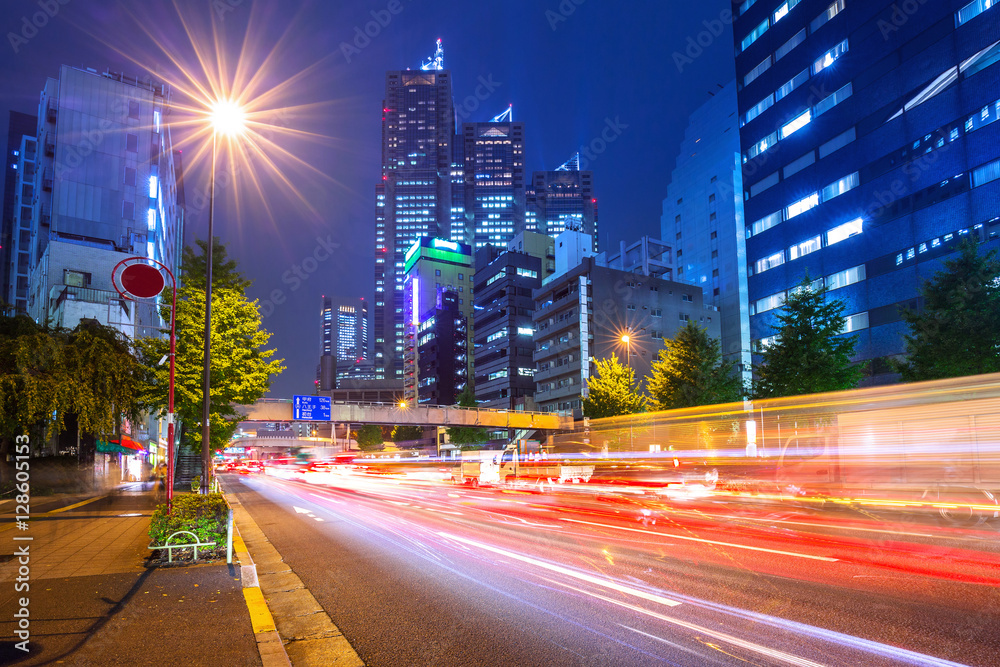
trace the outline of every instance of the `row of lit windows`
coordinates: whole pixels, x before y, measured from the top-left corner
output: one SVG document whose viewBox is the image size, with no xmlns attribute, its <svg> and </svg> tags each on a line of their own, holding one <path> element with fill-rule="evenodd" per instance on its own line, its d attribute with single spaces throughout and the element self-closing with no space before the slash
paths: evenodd
<svg viewBox="0 0 1000 667">
<path fill-rule="evenodd" d="M 787 261 L 792 261 L 816 251 L 822 248 L 831 246 L 863 232 L 863 218 L 858 218 L 829 229 L 825 234 L 820 234 L 793 245 L 787 250 Z M 786 260 L 786 251 L 781 251 L 757 260 L 754 265 L 754 273 L 760 273 L 784 264 Z"/>
<path fill-rule="evenodd" d="M 783 209 L 764 217 L 747 227 L 747 238 L 757 235 L 783 222 L 791 219 L 817 206 L 821 203 L 826 202 L 857 187 L 860 183 L 858 172 L 854 172 L 829 184 L 820 190 L 798 200 L 790 204 Z"/>
<path fill-rule="evenodd" d="M 787 0 L 776 8 L 774 12 L 766 18 L 745 36 L 740 45 L 740 52 L 744 51 L 755 42 L 771 27 L 784 17 L 798 4 L 800 0 Z M 844 0 L 837 0 L 810 22 L 810 32 L 814 32 L 844 9 Z M 799 42 L 805 39 L 803 35 Z M 741 15 L 743 10 L 741 6 Z M 748 4 L 752 5 L 753 1 Z"/>
<path fill-rule="evenodd" d="M 830 275 L 816 280 L 810 284 L 810 288 L 816 290 L 820 289 L 825 285 L 827 289 L 831 291 L 845 287 L 866 280 L 866 265 L 862 264 Z M 782 291 L 757 300 L 751 303 L 750 314 L 757 315 L 783 306 L 787 297 L 788 291 Z M 792 294 L 800 288 L 796 287 L 792 290 Z"/>
</svg>

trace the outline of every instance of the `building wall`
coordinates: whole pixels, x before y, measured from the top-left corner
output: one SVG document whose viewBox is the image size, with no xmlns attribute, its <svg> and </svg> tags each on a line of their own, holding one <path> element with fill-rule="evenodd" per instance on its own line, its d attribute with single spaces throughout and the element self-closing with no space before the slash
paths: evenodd
<svg viewBox="0 0 1000 667">
<path fill-rule="evenodd" d="M 534 293 L 536 386 L 535 401 L 541 411 L 571 411 L 582 417 L 581 404 L 589 378 L 593 371 L 593 360 L 616 356 L 633 367 L 641 389 L 665 337 L 673 337 L 678 329 L 691 319 L 706 327 L 710 335 L 719 337 L 720 319 L 717 312 L 705 306 L 701 289 L 694 286 L 601 266 L 591 256 L 569 271 L 559 272 Z M 626 332 L 631 336 L 629 346 L 622 343 L 621 338 Z"/>
<path fill-rule="evenodd" d="M 738 366 L 746 383 L 751 379 L 750 331 L 747 289 L 746 244 L 736 87 L 735 81 L 718 90 L 691 115 L 663 205 L 660 236 L 673 244 L 677 255 L 677 280 L 702 287 L 710 303 L 719 309 L 722 322 L 720 345 L 725 358 Z"/>
<path fill-rule="evenodd" d="M 900 305 L 917 305 L 921 283 L 934 274 L 965 232 L 977 235 L 995 247 L 1000 165 L 995 162 L 1000 154 L 1000 85 L 998 8 L 961 1 L 919 3 L 900 20 L 898 3 L 888 0 L 838 3 L 804 0 L 773 22 L 778 3 L 759 0 L 737 17 L 734 26 L 746 225 L 751 338 L 768 343 L 783 296 L 807 275 L 831 287 L 830 297 L 845 301 L 848 333 L 858 337 L 856 360 L 870 361 L 870 384 L 896 380 L 884 358 L 902 354 L 906 329 L 897 310 Z M 755 27 L 768 26 L 754 41 Z"/>
<path fill-rule="evenodd" d="M 515 250 L 502 250 L 493 246 L 486 246 L 476 253 L 475 296 L 475 382 L 476 396 L 481 406 L 490 408 L 532 410 L 534 405 L 533 316 L 534 308 L 533 291 L 541 286 L 543 258 Z"/>
<path fill-rule="evenodd" d="M 597 200 L 594 192 L 592 172 L 567 169 L 551 171 L 537 171 L 533 173 L 531 187 L 526 196 L 526 207 L 529 212 L 529 216 L 536 228 L 532 230 L 554 237 L 569 227 L 587 234 L 593 237 L 597 247 L 598 227 Z"/>
<path fill-rule="evenodd" d="M 23 136 L 18 150 L 17 163 L 17 178 L 12 189 L 12 203 L 10 231 L 9 264 L 7 268 L 8 284 L 4 297 L 6 302 L 12 305 L 15 313 L 27 313 L 31 264 L 31 240 L 34 212 L 35 175 L 37 167 L 37 140 L 30 136 Z"/>
<path fill-rule="evenodd" d="M 31 154 L 29 160 L 25 154 L 23 138 L 33 138 L 37 130 L 37 118 L 27 114 L 11 111 L 9 115 L 8 131 L 4 169 L 4 191 L 2 215 L 0 227 L 0 301 L 15 305 L 19 261 L 16 248 L 22 229 L 27 230 L 30 235 L 30 211 L 28 214 L 27 225 L 21 228 L 22 208 L 16 201 L 20 198 L 30 208 L 31 196 L 21 198 L 21 187 L 19 183 L 26 167 L 31 168 L 33 177 L 34 159 L 34 140 L 28 144 Z M 22 299 L 22 311 L 27 303 Z M 28 178 L 29 187 L 34 178 Z M 28 244 L 24 243 L 24 249 L 26 254 Z M 25 263 L 23 277 L 27 275 Z"/>
<path fill-rule="evenodd" d="M 50 243 L 81 244 L 89 248 L 159 260 L 179 274 L 183 235 L 183 212 L 178 203 L 177 180 L 178 170 L 164 113 L 169 93 L 162 85 L 112 74 L 61 66 L 59 80 L 48 79 L 39 104 L 38 159 L 35 178 L 36 203 L 33 210 L 30 314 L 40 321 L 50 316 L 53 306 L 48 301 L 52 286 L 60 285 L 61 276 L 53 273 L 63 250 L 52 252 L 46 264 L 41 261 Z"/>
</svg>

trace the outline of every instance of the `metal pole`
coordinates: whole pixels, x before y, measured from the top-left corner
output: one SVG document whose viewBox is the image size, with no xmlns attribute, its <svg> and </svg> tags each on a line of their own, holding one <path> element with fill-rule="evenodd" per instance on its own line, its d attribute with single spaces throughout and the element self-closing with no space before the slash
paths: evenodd
<svg viewBox="0 0 1000 667">
<path fill-rule="evenodd" d="M 234 525 L 233 510 L 230 506 L 228 509 L 227 532 L 227 563 L 232 564 L 233 527 Z"/>
<path fill-rule="evenodd" d="M 168 452 L 167 481 L 166 494 L 169 514 L 172 509 L 175 461 L 174 401 L 176 337 L 175 333 L 176 319 L 176 280 L 173 274 L 168 268 L 164 267 L 172 282 L 172 304 L 170 338 L 169 371 L 167 425 Z"/>
<path fill-rule="evenodd" d="M 217 133 L 213 128 L 212 157 L 210 180 L 209 211 L 208 220 L 208 243 L 206 257 L 205 318 L 203 378 L 202 433 L 202 470 L 200 490 L 202 494 L 208 494 L 211 467 L 210 432 L 210 387 L 211 321 L 212 277 L 214 242 L 214 198 L 217 151 Z"/>
</svg>

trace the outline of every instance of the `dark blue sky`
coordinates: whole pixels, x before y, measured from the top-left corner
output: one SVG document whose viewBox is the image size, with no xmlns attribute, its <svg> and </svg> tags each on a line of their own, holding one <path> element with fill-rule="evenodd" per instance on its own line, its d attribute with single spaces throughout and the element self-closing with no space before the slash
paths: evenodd
<svg viewBox="0 0 1000 667">
<path fill-rule="evenodd" d="M 264 321 L 288 369 L 273 384 L 274 397 L 310 392 L 318 356 L 320 295 L 371 298 L 373 289 L 374 188 L 380 172 L 380 113 L 385 70 L 414 67 L 431 55 L 436 37 L 444 40 L 445 66 L 452 71 L 456 106 L 473 94 L 482 77 L 496 86 L 468 120 L 487 120 L 513 103 L 515 119 L 526 123 L 526 170 L 552 169 L 597 137 L 608 122 L 620 124 L 621 134 L 591 163 L 598 195 L 602 247 L 645 234 L 658 236 L 661 205 L 689 115 L 718 87 L 734 77 L 731 26 L 718 19 L 731 7 L 726 0 L 692 3 L 652 1 L 625 3 L 596 0 L 514 0 L 501 3 L 401 0 L 388 13 L 389 1 L 339 3 L 284 0 L 269 3 L 246 0 L 178 0 L 184 22 L 207 35 L 214 11 L 231 53 L 251 23 L 254 48 L 272 48 L 284 34 L 267 77 L 273 83 L 313 65 L 285 102 L 322 103 L 286 118 L 286 124 L 303 126 L 327 139 L 288 142 L 288 148 L 329 178 L 320 178 L 284 161 L 286 175 L 297 183 L 313 212 L 268 178 L 262 195 L 274 214 L 269 216 L 256 197 L 245 198 L 237 213 L 234 188 L 221 189 L 215 228 L 254 284 L 250 295 L 264 299 L 276 289 L 286 298 Z M 59 64 L 136 72 L 140 69 L 116 50 L 142 61 L 160 58 L 123 9 L 72 1 L 15 52 L 7 38 L 0 48 L 3 123 L 9 109 L 35 113 L 44 78 L 57 76 Z M 166 14 L 141 16 L 156 37 L 177 45 L 184 43 L 178 17 L 168 5 Z M 327 235 L 340 246 L 304 282 L 287 280 Z M 348 59 L 340 48 L 372 19 L 371 11 L 392 17 L 371 41 Z M 22 18 L 40 10 L 35 2 L 7 0 L 3 33 L 22 31 Z M 195 187 L 208 181 L 204 164 L 187 164 L 189 205 Z M 205 235 L 206 215 L 196 209 L 188 221 L 187 240 Z M 699 41 L 701 53 L 679 71 L 673 55 Z"/>
</svg>

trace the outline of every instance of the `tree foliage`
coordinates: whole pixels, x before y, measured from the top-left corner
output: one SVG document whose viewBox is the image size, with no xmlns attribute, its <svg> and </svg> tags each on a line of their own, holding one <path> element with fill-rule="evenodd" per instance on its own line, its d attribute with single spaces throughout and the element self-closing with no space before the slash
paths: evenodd
<svg viewBox="0 0 1000 667">
<path fill-rule="evenodd" d="M 895 365 L 905 381 L 917 381 L 988 373 L 1000 371 L 1000 264 L 995 250 L 981 256 L 976 239 L 969 238 L 961 245 L 957 256 L 944 262 L 944 268 L 922 286 L 923 306 L 921 310 L 905 309 L 901 315 L 911 331 L 905 336 L 907 361 Z"/>
<path fill-rule="evenodd" d="M 743 393 L 740 379 L 735 370 L 735 363 L 723 361 L 719 340 L 709 337 L 706 329 L 690 321 L 671 339 L 665 339 L 666 348 L 660 351 L 658 359 L 653 362 L 647 384 L 650 395 L 657 408 L 663 410 L 733 402 L 741 399 Z"/>
<path fill-rule="evenodd" d="M 50 328 L 38 325 L 26 315 L 0 318 L 0 439 L 5 453 L 12 438 L 39 427 L 57 435 L 65 430 L 67 416 L 72 415 L 81 431 L 97 438 L 119 433 L 124 421 L 138 424 L 144 405 L 144 373 L 128 340 L 119 330 L 86 320 L 72 330 Z"/>
<path fill-rule="evenodd" d="M 213 278 L 210 389 L 211 450 L 221 449 L 229 441 L 242 417 L 235 409 L 236 405 L 253 403 L 268 391 L 272 377 L 284 370 L 280 359 L 274 359 L 275 349 L 265 349 L 271 335 L 263 326 L 256 302 L 248 301 L 243 290 L 249 283 L 236 272 L 234 263 L 226 259 L 224 246 L 216 244 L 216 255 L 213 259 Z M 185 426 L 184 435 L 193 451 L 201 450 L 202 387 L 205 314 L 204 263 L 191 260 L 184 284 L 178 291 L 176 321 L 176 346 L 175 411 Z M 158 360 L 169 352 L 169 341 L 157 338 L 144 338 L 136 342 L 150 379 L 147 401 L 162 412 L 166 410 L 168 389 L 168 364 L 158 365 Z M 170 304 L 170 290 L 166 289 L 162 302 Z M 204 252 L 207 243 L 198 242 Z M 200 279 L 196 271 L 200 266 L 202 272 Z"/>
<path fill-rule="evenodd" d="M 391 438 L 394 443 L 401 442 L 408 442 L 422 439 L 424 432 L 422 427 L 414 425 L 397 425 L 392 429 Z"/>
<path fill-rule="evenodd" d="M 844 329 L 844 302 L 837 299 L 826 301 L 826 287 L 815 289 L 807 275 L 798 286 L 790 291 L 784 306 L 777 316 L 777 341 L 763 350 L 761 363 L 756 367 L 757 380 L 754 387 L 754 394 L 761 398 L 797 395 L 850 389 L 856 387 L 862 376 L 862 368 L 851 363 L 850 358 L 854 353 L 858 337 L 840 337 Z"/>
<path fill-rule="evenodd" d="M 449 442 L 464 449 L 471 449 L 484 444 L 489 441 L 489 432 L 483 427 L 449 427 L 447 431 Z M 466 385 L 457 397 L 457 406 L 469 408 L 478 407 L 478 402 L 470 385 Z"/>
<path fill-rule="evenodd" d="M 355 439 L 360 450 L 365 452 L 374 451 L 380 449 L 384 443 L 382 429 L 378 425 L 372 424 L 367 424 L 355 431 Z"/>
<path fill-rule="evenodd" d="M 620 363 L 617 357 L 613 356 L 606 359 L 594 359 L 596 373 L 590 376 L 588 383 L 588 395 L 583 401 L 583 411 L 586 416 L 592 418 L 610 417 L 641 412 L 646 408 L 647 399 L 636 391 L 634 370 Z"/>
</svg>

